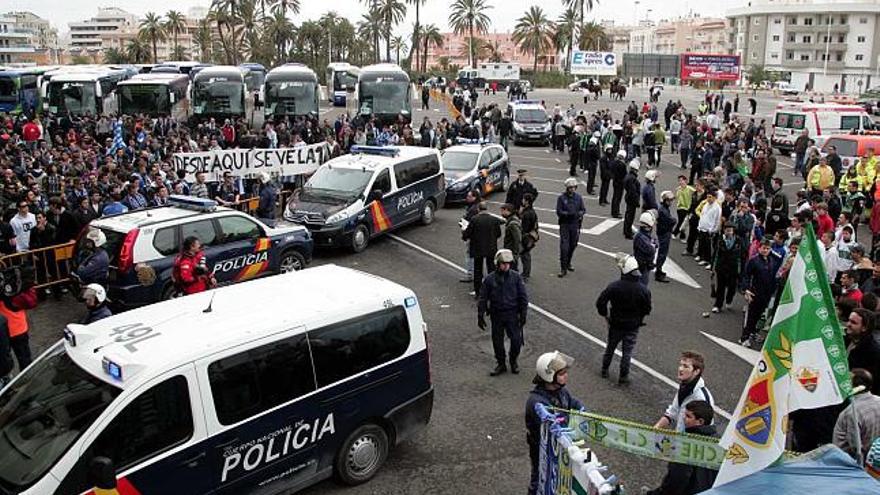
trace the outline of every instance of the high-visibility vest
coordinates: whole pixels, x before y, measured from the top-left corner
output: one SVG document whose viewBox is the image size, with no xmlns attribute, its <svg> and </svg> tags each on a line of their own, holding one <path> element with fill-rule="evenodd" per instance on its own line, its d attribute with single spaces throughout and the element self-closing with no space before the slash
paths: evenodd
<svg viewBox="0 0 880 495">
<path fill-rule="evenodd" d="M 28 325 L 26 312 L 25 310 L 13 311 L 6 307 L 5 303 L 0 302 L 0 314 L 6 318 L 10 338 L 15 337 L 25 333 L 28 331 Z"/>
</svg>

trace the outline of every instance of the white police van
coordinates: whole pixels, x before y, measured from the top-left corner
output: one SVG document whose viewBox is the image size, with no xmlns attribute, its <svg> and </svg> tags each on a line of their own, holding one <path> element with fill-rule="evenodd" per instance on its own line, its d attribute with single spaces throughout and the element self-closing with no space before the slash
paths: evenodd
<svg viewBox="0 0 880 495">
<path fill-rule="evenodd" d="M 444 172 L 439 152 L 432 148 L 404 146 L 352 146 L 350 154 L 341 156 L 324 163 L 309 179 L 303 187 L 294 192 L 285 209 L 284 220 L 305 226 L 311 233 L 316 247 L 348 247 L 355 252 L 363 252 L 371 238 L 414 222 L 427 225 L 433 222 L 436 210 L 443 207 L 446 197 Z"/>
<path fill-rule="evenodd" d="M 539 100 L 516 100 L 509 104 L 512 123 L 514 144 L 527 143 L 533 143 L 548 144 L 551 136 L 551 124 L 545 108 Z"/>
<path fill-rule="evenodd" d="M 71 324 L 64 330 L 64 338 L 41 355 L 0 393 L 0 493 L 28 495 L 76 495 L 97 488 L 118 490 L 119 494 L 278 494 L 297 490 L 335 474 L 343 483 L 356 484 L 369 480 L 383 464 L 391 447 L 427 425 L 434 405 L 425 326 L 414 292 L 385 279 L 347 268 L 325 266 L 252 281 L 140 308 L 86 326 Z"/>
</svg>

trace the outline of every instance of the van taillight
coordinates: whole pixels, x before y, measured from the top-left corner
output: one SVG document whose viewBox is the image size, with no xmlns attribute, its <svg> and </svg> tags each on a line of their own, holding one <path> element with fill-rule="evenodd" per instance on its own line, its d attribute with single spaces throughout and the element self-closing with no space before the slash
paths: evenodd
<svg viewBox="0 0 880 495">
<path fill-rule="evenodd" d="M 125 237 L 121 246 L 118 261 L 118 269 L 120 273 L 124 273 L 133 267 L 133 251 L 135 243 L 139 233 L 139 229 L 135 228 L 128 232 Z"/>
</svg>

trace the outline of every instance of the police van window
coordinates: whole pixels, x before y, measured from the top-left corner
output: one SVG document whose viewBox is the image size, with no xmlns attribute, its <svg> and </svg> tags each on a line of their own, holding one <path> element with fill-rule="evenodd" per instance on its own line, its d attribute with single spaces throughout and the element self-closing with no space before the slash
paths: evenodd
<svg viewBox="0 0 880 495">
<path fill-rule="evenodd" d="M 184 240 L 190 236 L 196 236 L 204 246 L 214 245 L 216 241 L 216 234 L 213 221 L 211 220 L 201 220 L 181 225 L 181 239 Z"/>
<path fill-rule="evenodd" d="M 153 247 L 161 254 L 167 256 L 178 253 L 180 249 L 180 243 L 177 242 L 176 235 L 176 227 L 165 227 L 157 230 L 153 238 Z"/>
<path fill-rule="evenodd" d="M 296 336 L 224 358 L 214 362 L 208 367 L 209 380 L 218 421 L 224 425 L 233 424 L 308 393 L 316 389 L 311 359 L 305 335 L 301 334 Z"/>
<path fill-rule="evenodd" d="M 329 385 L 389 361 L 403 355 L 409 346 L 410 334 L 405 311 L 400 306 L 370 314 L 320 329 L 309 331 L 308 336 L 314 362 L 318 385 L 320 387 Z"/>
<path fill-rule="evenodd" d="M 383 195 L 391 192 L 391 187 L 390 172 L 385 168 L 378 176 L 373 183 L 372 190 L 381 190 Z"/>
<path fill-rule="evenodd" d="M 104 456 L 113 460 L 117 471 L 121 471 L 187 441 L 193 435 L 193 422 L 190 398 L 186 378 L 178 375 L 152 387 L 126 406 L 112 421 L 93 443 L 89 457 Z"/>
<path fill-rule="evenodd" d="M 398 188 L 402 188 L 419 181 L 432 176 L 438 174 L 440 170 L 439 162 L 435 155 L 430 157 L 420 158 L 397 164 L 394 167 L 395 174 Z"/>
<path fill-rule="evenodd" d="M 239 216 L 220 217 L 218 221 L 221 233 L 221 242 L 226 243 L 238 241 L 242 240 L 255 239 L 262 235 L 262 229 L 254 222 L 246 218 Z"/>
</svg>

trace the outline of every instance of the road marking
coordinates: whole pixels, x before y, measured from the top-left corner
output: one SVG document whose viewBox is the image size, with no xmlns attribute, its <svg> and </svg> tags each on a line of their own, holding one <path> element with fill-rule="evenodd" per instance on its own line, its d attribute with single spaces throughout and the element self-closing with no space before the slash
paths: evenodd
<svg viewBox="0 0 880 495">
<path fill-rule="evenodd" d="M 730 342 L 719 337 L 700 331 L 701 334 L 747 363 L 751 366 L 754 366 L 760 358 L 761 352 L 741 346 L 737 343 Z"/>
<path fill-rule="evenodd" d="M 580 229 L 580 233 L 591 235 L 599 235 L 619 224 L 623 220 L 617 219 L 605 219 L 597 225 L 589 229 Z M 542 223 L 539 222 L 539 228 L 544 229 L 559 230 L 560 228 L 558 224 Z"/>
<path fill-rule="evenodd" d="M 606 347 L 606 342 L 598 338 L 549 311 L 533 303 L 529 303 L 529 308 L 545 317 L 579 335 L 603 349 Z M 396 235 L 388 233 L 388 237 L 437 261 L 461 273 L 468 273 L 465 269 L 444 257 Z M 677 390 L 679 386 L 678 382 L 666 376 L 638 359 L 633 358 L 631 364 L 660 381 Z M 731 420 L 732 415 L 716 403 L 715 411 L 727 420 Z M 614 352 L 619 358 L 622 354 L 619 349 Z"/>
<path fill-rule="evenodd" d="M 701 285 L 692 278 L 675 262 L 668 257 L 663 267 L 670 278 L 695 289 L 700 289 Z M 616 258 L 616 253 L 609 252 L 584 243 L 578 242 L 579 246 L 609 257 Z M 559 235 L 539 228 L 539 231 L 553 237 L 559 238 Z"/>
<path fill-rule="evenodd" d="M 585 217 L 601 219 L 602 220 L 612 219 L 616 221 L 620 221 L 620 220 L 605 216 L 590 214 L 584 214 Z M 556 210 L 555 209 L 536 207 L 533 206 L 532 208 L 537 211 L 549 212 L 555 214 Z M 492 204 L 502 205 L 506 203 L 494 201 L 486 201 L 487 203 Z"/>
</svg>

